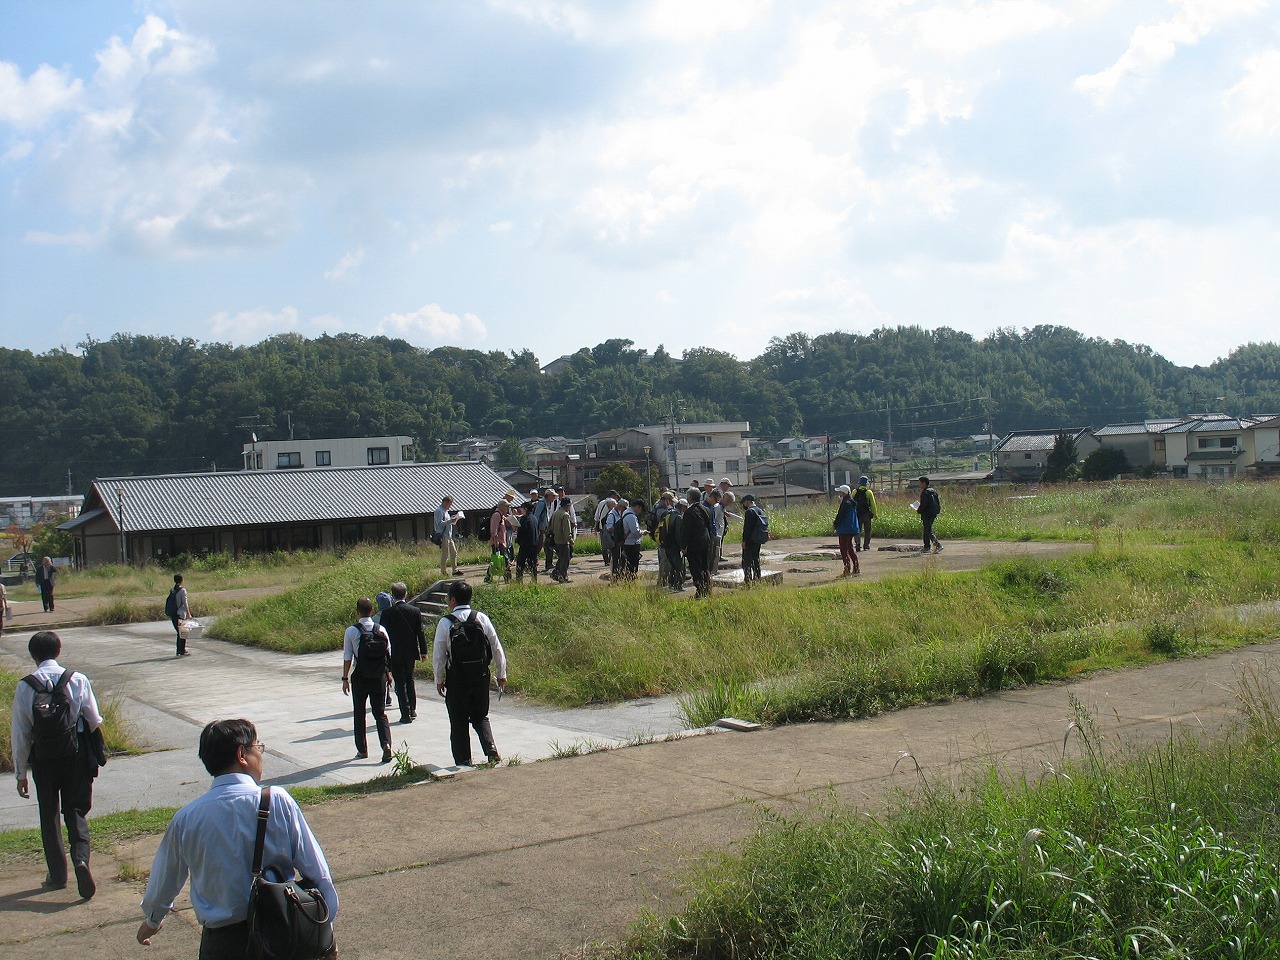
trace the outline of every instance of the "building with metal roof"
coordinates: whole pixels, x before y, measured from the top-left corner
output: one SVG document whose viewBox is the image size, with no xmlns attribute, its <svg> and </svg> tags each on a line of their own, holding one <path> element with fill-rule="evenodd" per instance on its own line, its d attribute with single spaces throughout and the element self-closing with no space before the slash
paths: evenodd
<svg viewBox="0 0 1280 960">
<path fill-rule="evenodd" d="M 1092 431 L 1101 448 L 1116 449 L 1124 453 L 1131 468 L 1135 470 L 1151 467 L 1164 472 L 1167 468 L 1167 442 L 1164 431 L 1187 422 L 1188 417 L 1151 419 L 1135 422 L 1110 424 Z"/>
<path fill-rule="evenodd" d="M 509 484 L 481 462 L 444 462 L 339 468 L 217 472 L 105 478 L 94 481 L 79 517 L 60 526 L 74 534 L 77 564 L 90 565 L 120 561 L 139 562 L 184 554 L 267 552 L 300 549 L 330 549 L 361 542 L 413 542 L 430 536 L 434 514 L 445 494 L 454 497 L 454 508 L 464 512 L 461 534 L 483 530 L 493 506 L 510 490 Z"/>
<path fill-rule="evenodd" d="M 1040 479 L 1059 433 L 1065 433 L 1075 441 L 1077 455 L 1081 460 L 1100 445 L 1088 427 L 1045 430 L 1015 431 L 1005 436 L 995 448 L 997 473 L 1013 480 L 1029 481 Z"/>
<path fill-rule="evenodd" d="M 1174 477 L 1189 477 L 1207 479 L 1231 479 L 1255 468 L 1257 460 L 1254 428 L 1259 421 L 1255 418 L 1214 415 L 1189 418 L 1162 431 L 1162 436 L 1166 439 L 1168 466 Z"/>
</svg>

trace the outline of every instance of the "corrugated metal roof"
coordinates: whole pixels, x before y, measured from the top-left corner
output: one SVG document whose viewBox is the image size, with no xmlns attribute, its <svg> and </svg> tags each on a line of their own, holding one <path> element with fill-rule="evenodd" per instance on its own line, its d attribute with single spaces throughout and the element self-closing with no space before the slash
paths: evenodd
<svg viewBox="0 0 1280 960">
<path fill-rule="evenodd" d="M 419 463 L 366 467 L 199 473 L 98 479 L 92 489 L 118 527 L 122 499 L 125 530 L 172 530 L 405 516 L 434 512 L 445 494 L 453 496 L 456 510 L 490 510 L 511 487 L 484 463 L 470 462 Z"/>
<path fill-rule="evenodd" d="M 1132 435 L 1137 434 L 1159 433 L 1182 422 L 1182 418 L 1166 418 L 1131 423 L 1109 424 L 1094 431 L 1095 436 Z"/>
<path fill-rule="evenodd" d="M 1031 432 L 1021 432 L 1010 434 L 995 449 L 1000 452 L 1016 452 L 1046 450 L 1052 449 L 1059 432 L 1064 432 L 1077 441 L 1088 428 L 1076 428 L 1063 431 Z"/>
<path fill-rule="evenodd" d="M 1161 432 L 1168 433 L 1180 433 L 1226 431 L 1249 429 L 1255 425 L 1255 421 L 1251 418 L 1247 417 L 1236 418 L 1232 417 L 1220 418 L 1195 418 L 1184 423 L 1179 423 Z"/>
</svg>

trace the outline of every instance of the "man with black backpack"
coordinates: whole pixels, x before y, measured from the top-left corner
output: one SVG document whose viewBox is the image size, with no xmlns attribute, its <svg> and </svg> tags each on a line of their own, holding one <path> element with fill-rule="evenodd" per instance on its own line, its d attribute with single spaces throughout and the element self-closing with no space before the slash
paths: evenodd
<svg viewBox="0 0 1280 960">
<path fill-rule="evenodd" d="M 364 596 L 357 601 L 358 621 L 345 630 L 343 645 L 342 693 L 351 695 L 353 700 L 354 734 L 358 760 L 368 757 L 366 717 L 366 700 L 374 718 L 382 751 L 381 763 L 388 763 L 392 760 L 390 724 L 385 711 L 385 697 L 387 686 L 392 683 L 390 639 L 386 630 L 372 619 L 373 601 Z"/>
<path fill-rule="evenodd" d="M 180 572 L 173 576 L 174 584 L 166 599 L 165 608 L 165 614 L 171 621 L 174 627 L 176 635 L 176 657 L 188 656 L 186 648 L 187 640 L 183 635 L 181 625 L 182 621 L 191 619 L 188 592 L 183 584 L 183 576 Z"/>
<path fill-rule="evenodd" d="M 11 731 L 12 754 L 19 796 L 29 798 L 28 771 L 34 779 L 47 872 L 44 889 L 61 889 L 67 886 L 68 872 L 59 819 L 60 813 L 67 829 L 78 892 L 85 901 L 93 897 L 97 889 L 89 867 L 90 850 L 87 816 L 92 804 L 92 786 L 99 765 L 105 762 L 98 730 L 103 720 L 88 678 L 61 666 L 56 660 L 62 650 L 59 636 L 50 630 L 33 634 L 27 648 L 38 668 L 15 687 Z"/>
<path fill-rule="evenodd" d="M 450 612 L 440 618 L 435 631 L 433 654 L 434 676 L 438 693 L 444 697 L 450 723 L 450 743 L 455 766 L 472 766 L 472 754 L 469 726 L 474 727 L 487 760 L 494 764 L 501 760 L 495 744 L 488 716 L 490 674 L 494 673 L 499 691 L 504 690 L 507 682 L 507 665 L 504 651 L 488 615 L 471 609 L 472 587 L 465 581 L 454 581 L 448 589 L 447 602 Z"/>
<path fill-rule="evenodd" d="M 768 541 L 770 537 L 768 518 L 752 494 L 745 494 L 741 499 L 744 510 L 743 517 L 742 554 L 741 565 L 744 577 L 744 583 L 749 586 L 753 582 L 761 579 L 760 553 L 762 544 Z"/>
</svg>

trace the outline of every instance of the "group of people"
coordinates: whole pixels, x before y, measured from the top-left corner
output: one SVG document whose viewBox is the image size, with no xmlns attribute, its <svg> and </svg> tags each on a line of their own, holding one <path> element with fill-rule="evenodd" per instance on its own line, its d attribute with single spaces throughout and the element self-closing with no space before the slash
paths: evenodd
<svg viewBox="0 0 1280 960">
<path fill-rule="evenodd" d="M 488 763 L 501 761 L 488 719 L 490 679 L 495 678 L 499 691 L 505 690 L 507 671 L 505 652 L 489 617 L 471 608 L 472 586 L 463 579 L 451 582 L 446 599 L 450 611 L 438 621 L 429 655 L 421 610 L 407 600 L 407 585 L 402 582 L 392 583 L 389 595 L 379 594 L 379 611 L 375 614 L 373 600 L 363 596 L 356 601 L 357 620 L 343 632 L 342 692 L 352 697 L 356 758 L 368 758 L 367 717 L 371 712 L 381 749 L 381 763 L 392 762 L 390 721 L 386 713 L 392 689 L 399 707 L 401 724 L 411 724 L 417 719 L 416 664 L 431 658 L 437 692 L 443 697 L 450 722 L 451 751 L 456 765 L 471 766 L 472 756 L 469 727 L 474 727 Z"/>
</svg>

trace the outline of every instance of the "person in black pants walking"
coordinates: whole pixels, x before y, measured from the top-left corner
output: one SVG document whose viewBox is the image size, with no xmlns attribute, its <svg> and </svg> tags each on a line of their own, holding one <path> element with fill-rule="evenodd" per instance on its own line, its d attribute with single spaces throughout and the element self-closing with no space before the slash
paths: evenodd
<svg viewBox="0 0 1280 960">
<path fill-rule="evenodd" d="M 414 673 L 417 662 L 428 657 L 421 609 L 407 602 L 407 585 L 401 581 L 391 584 L 392 605 L 381 615 L 381 623 L 389 635 L 391 646 L 391 671 L 400 712 L 400 724 L 409 724 L 416 718 L 416 687 Z"/>
<path fill-rule="evenodd" d="M 54 593 L 56 582 L 56 570 L 50 557 L 45 556 L 36 572 L 35 581 L 40 594 L 44 612 L 50 612 L 55 610 Z"/>
<path fill-rule="evenodd" d="M 932 549 L 933 554 L 939 553 L 943 550 L 941 543 L 933 532 L 933 523 L 941 512 L 941 506 L 939 497 L 936 491 L 932 488 L 928 477 L 922 475 L 919 479 L 920 492 L 918 509 L 923 527 L 923 543 L 922 552 L 927 553 Z"/>
<path fill-rule="evenodd" d="M 368 757 L 366 717 L 366 700 L 374 718 L 382 751 L 382 763 L 389 763 L 392 759 L 390 726 L 385 711 L 386 686 L 392 682 L 389 637 L 386 630 L 372 620 L 374 602 L 365 596 L 357 601 L 358 621 L 344 632 L 342 685 L 344 694 L 349 694 L 353 699 L 354 735 L 358 759 Z"/>
<path fill-rule="evenodd" d="M 450 723 L 450 742 L 455 766 L 472 766 L 470 727 L 474 727 L 487 760 L 493 764 L 500 761 L 488 716 L 490 700 L 489 681 L 492 672 L 501 692 L 507 683 L 507 665 L 504 651 L 491 621 L 486 614 L 471 609 L 472 587 L 465 581 L 456 581 L 450 585 L 447 596 L 449 612 L 438 621 L 434 638 L 433 655 L 434 677 L 438 693 L 444 697 Z"/>
</svg>

